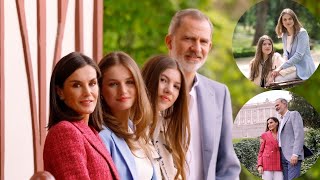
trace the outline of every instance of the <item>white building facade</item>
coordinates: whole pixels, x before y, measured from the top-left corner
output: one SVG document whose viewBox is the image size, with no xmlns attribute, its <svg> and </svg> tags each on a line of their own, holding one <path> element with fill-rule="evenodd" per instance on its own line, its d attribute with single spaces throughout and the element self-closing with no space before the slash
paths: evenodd
<svg viewBox="0 0 320 180">
<path fill-rule="evenodd" d="M 269 101 L 267 98 L 265 101 L 261 103 L 245 104 L 238 113 L 234 122 L 233 131 L 233 138 L 253 138 L 258 137 L 265 131 L 266 127 L 266 122 L 269 117 L 277 117 L 278 119 L 278 115 L 275 109 L 275 102 Z"/>
</svg>

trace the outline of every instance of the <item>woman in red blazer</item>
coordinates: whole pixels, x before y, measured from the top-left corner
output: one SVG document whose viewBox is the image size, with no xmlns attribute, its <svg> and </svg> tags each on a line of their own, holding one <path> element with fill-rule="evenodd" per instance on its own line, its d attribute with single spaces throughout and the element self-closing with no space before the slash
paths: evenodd
<svg viewBox="0 0 320 180">
<path fill-rule="evenodd" d="M 266 132 L 265 132 L 261 135 L 260 144 L 260 148 L 258 156 L 258 165 L 257 165 L 259 173 L 262 174 L 262 179 L 267 180 L 282 180 L 283 176 L 281 166 L 280 152 L 277 139 L 278 135 L 277 136 L 279 125 L 279 121 L 276 117 L 271 117 L 267 119 L 267 123 Z"/>
<path fill-rule="evenodd" d="M 52 73 L 50 84 L 50 107 L 49 122 L 48 126 L 49 130 L 45 143 L 43 155 L 44 165 L 44 169 L 49 172 L 57 179 L 79 179 L 83 180 L 87 179 L 104 180 L 119 179 L 118 173 L 109 154 L 98 135 L 98 131 L 101 130 L 101 110 L 99 94 L 98 79 L 100 75 L 99 67 L 88 57 L 80 53 L 74 52 L 67 55 L 60 60 L 55 67 Z"/>
</svg>

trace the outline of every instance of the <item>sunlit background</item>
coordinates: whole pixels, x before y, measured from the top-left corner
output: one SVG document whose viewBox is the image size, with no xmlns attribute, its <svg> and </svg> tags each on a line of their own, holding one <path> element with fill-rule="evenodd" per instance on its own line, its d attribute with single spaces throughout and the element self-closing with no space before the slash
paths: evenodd
<svg viewBox="0 0 320 180">
<path fill-rule="evenodd" d="M 251 82 L 242 74 L 237 65 L 233 55 L 233 34 L 238 21 L 243 14 L 257 3 L 262 1 L 244 0 L 230 0 L 226 1 L 214 0 L 187 0 L 183 1 L 177 0 L 152 0 L 140 2 L 138 1 L 130 3 L 126 0 L 105 0 L 104 23 L 104 54 L 116 50 L 122 50 L 130 54 L 137 62 L 140 66 L 151 56 L 157 54 L 166 54 L 167 50 L 165 46 L 164 39 L 171 18 L 177 10 L 191 7 L 199 9 L 209 15 L 214 25 L 213 45 L 213 49 L 205 65 L 200 72 L 213 79 L 226 84 L 230 91 L 232 100 L 233 112 L 234 118 L 242 106 L 250 99 L 256 95 L 267 90 L 256 86 Z M 320 104 L 318 103 L 320 98 L 320 73 L 318 69 L 311 78 L 298 87 L 287 89 L 304 98 L 320 113 Z M 320 3 L 316 0 L 299 0 L 298 2 L 307 8 L 310 13 L 314 16 L 317 23 L 319 23 L 320 13 Z M 305 174 L 300 179 L 320 179 L 320 160 Z M 259 179 L 251 174 L 243 167 L 240 178 L 244 180 Z M 320 34 L 318 29 L 311 30 L 306 27 L 309 34 Z M 290 1 L 281 1 L 275 0 L 270 4 L 285 4 Z M 317 49 L 320 39 L 316 36 L 312 36 L 317 38 L 312 41 Z"/>
</svg>

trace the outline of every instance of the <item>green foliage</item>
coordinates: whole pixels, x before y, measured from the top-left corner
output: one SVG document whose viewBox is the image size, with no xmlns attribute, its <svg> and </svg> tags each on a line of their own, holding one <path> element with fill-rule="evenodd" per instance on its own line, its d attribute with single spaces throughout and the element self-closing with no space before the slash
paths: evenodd
<svg viewBox="0 0 320 180">
<path fill-rule="evenodd" d="M 115 1 L 109 0 L 104 0 L 105 9 L 104 14 L 104 53 L 108 53 L 112 51 L 121 50 L 126 52 L 132 56 L 137 62 L 140 65 L 148 58 L 153 55 L 162 53 L 166 53 L 166 47 L 164 43 L 164 38 L 167 33 L 167 29 L 169 25 L 171 17 L 172 17 L 176 10 L 171 5 L 170 1 L 142 1 L 130 3 L 126 0 L 119 0 Z"/>
<path fill-rule="evenodd" d="M 238 143 L 244 139 L 242 138 L 238 138 L 240 139 L 235 138 L 237 139 L 233 139 L 232 142 L 234 144 Z"/>
<path fill-rule="evenodd" d="M 310 128 L 312 129 L 309 129 L 305 136 L 305 144 L 314 154 L 319 153 L 320 153 L 320 129 L 316 129 Z"/>
<path fill-rule="evenodd" d="M 256 49 L 253 45 L 252 47 L 246 47 L 240 48 L 242 47 L 234 48 L 233 51 L 234 58 L 248 57 L 252 57 L 256 55 L 255 54 Z"/>
<path fill-rule="evenodd" d="M 306 159 L 302 162 L 301 173 L 302 174 L 306 173 L 316 162 L 320 155 L 320 129 L 309 129 L 306 134 L 305 137 L 305 145 L 315 154 L 309 158 Z M 309 176 L 307 173 L 305 176 Z"/>
<path fill-rule="evenodd" d="M 250 81 L 239 71 L 237 66 L 234 60 L 231 48 L 232 36 L 231 36 L 235 26 L 235 22 L 227 18 L 231 16 L 227 12 L 219 11 L 214 11 L 210 10 L 212 11 L 205 12 L 211 19 L 214 25 L 213 44 L 213 50 L 211 54 L 210 54 L 206 63 L 200 70 L 200 74 L 201 73 L 213 79 L 223 83 L 227 84 L 231 94 L 233 111 L 233 117 L 236 117 L 237 113 L 244 104 L 252 97 L 263 89 L 257 89 L 255 85 Z"/>
<path fill-rule="evenodd" d="M 254 57 L 255 55 L 256 50 L 256 46 L 247 47 L 245 46 L 243 47 L 237 47 L 233 48 L 233 54 L 234 58 L 250 57 Z M 281 54 L 283 53 L 283 51 L 282 44 L 280 43 L 276 43 L 278 44 L 274 44 L 274 48 L 275 52 L 277 52 Z"/>
<path fill-rule="evenodd" d="M 250 139 L 243 139 L 243 140 L 239 142 L 234 144 L 234 148 L 237 156 L 242 164 L 243 165 L 245 166 L 248 171 L 257 176 L 259 176 L 256 165 L 257 165 L 257 158 L 260 145 L 260 143 L 259 138 L 252 138 Z"/>
<path fill-rule="evenodd" d="M 294 110 L 298 111 L 301 115 L 303 119 L 303 122 L 305 127 L 316 128 L 320 128 L 320 117 L 316 110 L 303 98 L 293 93 L 291 93 L 292 97 L 292 100 L 290 101 L 289 108 L 290 110 Z"/>
<path fill-rule="evenodd" d="M 241 163 L 241 167 L 240 180 L 261 180 L 261 177 L 257 176 L 255 176 L 250 172 L 245 168 L 247 167 L 244 167 Z"/>
<path fill-rule="evenodd" d="M 320 34 L 318 32 L 319 27 L 320 29 L 320 24 L 316 19 L 310 12 L 309 10 L 297 3 L 293 1 L 271 0 L 273 1 L 266 1 L 269 8 L 267 18 L 266 24 L 263 32 L 268 35 L 276 42 L 282 41 L 280 40 L 282 39 L 278 39 L 276 34 L 275 32 L 275 28 L 277 24 L 279 16 L 281 12 L 284 8 L 289 8 L 293 10 L 296 14 L 299 20 L 307 31 L 311 39 L 318 39 L 320 38 Z M 260 21 L 260 19 L 257 19 L 255 12 L 257 12 L 257 5 L 255 5 L 243 14 L 239 21 L 239 25 L 251 26 L 251 28 L 254 28 L 257 21 Z M 236 33 L 238 30 L 238 25 L 235 30 Z"/>
</svg>

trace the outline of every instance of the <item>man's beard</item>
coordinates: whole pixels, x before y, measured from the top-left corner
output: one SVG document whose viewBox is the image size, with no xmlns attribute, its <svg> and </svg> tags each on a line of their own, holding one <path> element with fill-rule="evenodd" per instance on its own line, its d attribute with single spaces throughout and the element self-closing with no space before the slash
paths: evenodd
<svg viewBox="0 0 320 180">
<path fill-rule="evenodd" d="M 173 53 L 173 57 L 178 61 L 185 72 L 190 73 L 196 72 L 198 69 L 202 67 L 202 65 L 206 62 L 203 60 L 199 62 L 192 63 L 188 63 L 188 61 L 183 59 L 185 58 L 182 56 L 178 56 L 174 54 Z"/>
</svg>

